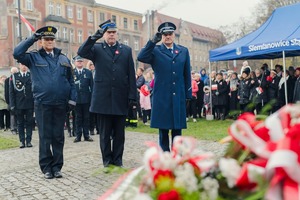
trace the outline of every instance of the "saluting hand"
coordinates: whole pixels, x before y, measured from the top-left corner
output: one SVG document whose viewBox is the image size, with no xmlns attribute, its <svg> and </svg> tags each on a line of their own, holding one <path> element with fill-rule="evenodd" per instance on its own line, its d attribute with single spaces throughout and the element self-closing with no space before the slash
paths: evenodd
<svg viewBox="0 0 300 200">
<path fill-rule="evenodd" d="M 162 34 L 159 32 L 157 32 L 154 36 L 151 41 L 154 43 L 158 43 L 162 38 Z"/>
<path fill-rule="evenodd" d="M 35 42 L 41 39 L 41 38 L 43 34 L 43 32 L 39 33 L 35 33 L 32 35 L 32 39 L 33 38 Z"/>
<path fill-rule="evenodd" d="M 97 40 L 103 37 L 104 34 L 107 30 L 107 28 L 103 29 L 101 28 L 97 30 L 93 36 L 91 36 L 91 39 L 96 40 Z"/>
</svg>

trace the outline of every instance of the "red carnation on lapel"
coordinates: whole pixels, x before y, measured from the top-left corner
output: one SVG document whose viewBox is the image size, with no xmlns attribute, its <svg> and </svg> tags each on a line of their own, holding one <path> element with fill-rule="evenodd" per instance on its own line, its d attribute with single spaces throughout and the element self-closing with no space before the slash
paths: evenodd
<svg viewBox="0 0 300 200">
<path fill-rule="evenodd" d="M 116 49 L 115 54 L 119 54 L 119 51 L 117 50 Z"/>
<path fill-rule="evenodd" d="M 178 50 L 175 50 L 175 53 L 178 54 Z"/>
</svg>

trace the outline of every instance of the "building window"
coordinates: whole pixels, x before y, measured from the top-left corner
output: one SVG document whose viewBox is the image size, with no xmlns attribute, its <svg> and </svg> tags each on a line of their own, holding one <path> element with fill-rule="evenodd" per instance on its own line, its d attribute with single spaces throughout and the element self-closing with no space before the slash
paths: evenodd
<svg viewBox="0 0 300 200">
<path fill-rule="evenodd" d="M 100 16 L 99 14 L 100 19 L 100 23 L 104 22 L 105 20 L 105 13 L 100 12 Z"/>
<path fill-rule="evenodd" d="M 78 43 L 82 43 L 82 31 L 80 29 L 78 32 Z"/>
<path fill-rule="evenodd" d="M 70 17 L 72 20 L 73 16 L 73 7 L 72 6 L 68 6 L 67 11 L 68 15 L 67 13 L 69 19 Z"/>
<path fill-rule="evenodd" d="M 66 27 L 64 27 L 63 30 L 63 38 L 64 40 L 68 40 L 68 31 Z"/>
<path fill-rule="evenodd" d="M 193 58 L 191 54 L 190 57 L 190 61 L 194 60 L 191 58 Z"/>
<path fill-rule="evenodd" d="M 137 31 L 138 31 L 138 21 L 136 20 L 134 20 L 134 30 Z"/>
<path fill-rule="evenodd" d="M 74 43 L 74 33 L 73 29 L 70 29 L 70 42 L 73 43 Z"/>
<path fill-rule="evenodd" d="M 14 0 L 13 2 L 14 8 L 18 8 L 18 0 Z"/>
<path fill-rule="evenodd" d="M 127 17 L 126 19 L 125 17 L 123 22 L 124 24 L 124 29 L 127 29 L 128 27 Z"/>
<path fill-rule="evenodd" d="M 82 20 L 82 8 L 77 8 L 77 18 L 78 20 Z"/>
<path fill-rule="evenodd" d="M 32 0 L 26 0 L 26 9 L 32 11 L 33 9 L 33 4 Z"/>
<path fill-rule="evenodd" d="M 136 40 L 135 39 L 134 46 L 135 51 L 138 51 L 139 49 L 139 42 Z"/>
<path fill-rule="evenodd" d="M 117 24 L 116 20 L 116 16 L 114 15 L 112 15 L 112 21 L 116 23 Z"/>
<path fill-rule="evenodd" d="M 93 22 L 93 13 L 90 9 L 87 14 L 88 16 L 87 15 L 88 18 L 88 22 Z"/>
<path fill-rule="evenodd" d="M 56 14 L 57 16 L 61 16 L 61 4 L 57 4 L 56 7 Z"/>
<path fill-rule="evenodd" d="M 128 39 L 124 39 L 124 44 L 127 45 L 128 45 Z"/>
<path fill-rule="evenodd" d="M 59 26 L 56 27 L 57 29 L 56 37 L 59 41 L 61 38 L 61 34 L 60 27 Z"/>
<path fill-rule="evenodd" d="M 19 28 L 19 24 L 17 21 L 15 28 L 15 37 L 20 37 Z"/>
<path fill-rule="evenodd" d="M 50 15 L 54 15 L 54 6 L 53 2 L 49 2 L 49 13 Z"/>
</svg>

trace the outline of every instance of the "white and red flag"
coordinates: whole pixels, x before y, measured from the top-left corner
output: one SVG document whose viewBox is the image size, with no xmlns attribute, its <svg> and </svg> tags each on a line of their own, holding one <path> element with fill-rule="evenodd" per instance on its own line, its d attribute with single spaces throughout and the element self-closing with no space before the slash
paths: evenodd
<svg viewBox="0 0 300 200">
<path fill-rule="evenodd" d="M 35 32 L 35 29 L 31 23 L 21 14 L 20 15 L 21 20 L 22 20 L 25 24 L 28 30 L 28 31 Z M 16 12 L 18 14 L 19 14 L 17 9 Z"/>
</svg>

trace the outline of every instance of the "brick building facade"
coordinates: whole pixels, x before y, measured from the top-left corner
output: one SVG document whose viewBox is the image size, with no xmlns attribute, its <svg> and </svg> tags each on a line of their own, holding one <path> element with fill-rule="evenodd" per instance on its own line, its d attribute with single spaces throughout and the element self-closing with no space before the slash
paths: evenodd
<svg viewBox="0 0 300 200">
<path fill-rule="evenodd" d="M 61 48 L 63 53 L 67 55 L 71 59 L 75 56 L 78 48 L 86 39 L 89 35 L 93 34 L 99 28 L 98 25 L 102 22 L 108 19 L 113 19 L 117 24 L 119 32 L 118 30 L 119 41 L 132 47 L 133 52 L 133 56 L 135 59 L 142 45 L 142 14 L 116 8 L 104 5 L 98 4 L 93 0 L 19 0 L 20 2 L 21 14 L 37 29 L 43 26 L 50 25 L 57 27 L 58 30 L 56 36 L 56 47 Z M 18 15 L 16 11 L 18 7 L 18 0 L 0 0 L 0 9 L 1 13 L 0 20 L 0 68 L 5 68 L 15 66 L 16 63 L 12 55 L 13 49 L 20 41 Z M 28 31 L 24 23 L 21 23 L 22 30 L 21 35 L 22 39 L 30 37 L 32 33 Z M 39 48 L 36 42 L 32 48 Z"/>
</svg>

